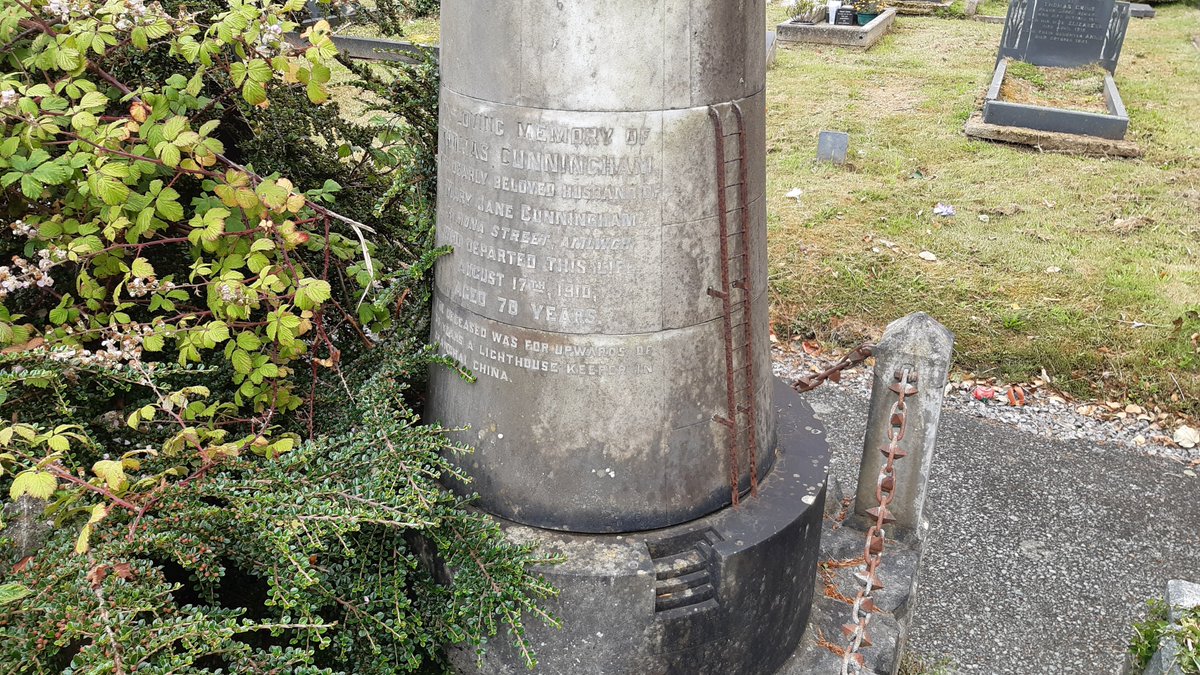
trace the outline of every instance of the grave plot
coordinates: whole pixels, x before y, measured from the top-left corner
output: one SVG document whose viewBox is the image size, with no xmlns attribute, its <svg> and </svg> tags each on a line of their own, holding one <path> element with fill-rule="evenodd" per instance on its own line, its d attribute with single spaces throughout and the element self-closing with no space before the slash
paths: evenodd
<svg viewBox="0 0 1200 675">
<path fill-rule="evenodd" d="M 791 19 L 778 25 L 777 30 L 778 40 L 782 43 L 803 43 L 833 45 L 867 49 L 875 45 L 888 31 L 896 19 L 897 9 L 871 0 L 858 0 L 852 3 L 839 0 L 795 0 L 789 7 Z"/>
<path fill-rule="evenodd" d="M 965 128 L 969 136 L 1033 145 L 1049 149 L 1126 156 L 1141 155 L 1135 144 L 1124 142 L 1130 121 L 1113 77 L 1119 59 L 1130 16 L 1130 3 L 1111 0 L 1013 0 L 1009 7 L 995 70 L 981 113 L 971 117 Z"/>
</svg>

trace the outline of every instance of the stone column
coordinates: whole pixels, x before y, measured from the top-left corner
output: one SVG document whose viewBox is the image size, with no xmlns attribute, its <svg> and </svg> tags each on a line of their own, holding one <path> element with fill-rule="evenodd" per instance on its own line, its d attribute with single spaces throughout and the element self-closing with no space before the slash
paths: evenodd
<svg viewBox="0 0 1200 675">
<path fill-rule="evenodd" d="M 773 419 L 767 315 L 765 219 L 765 71 L 762 0 L 557 0 L 449 0 L 443 4 L 438 242 L 455 248 L 438 266 L 433 338 L 478 376 L 474 386 L 439 373 L 432 389 L 431 416 L 469 428 L 474 453 L 462 461 L 485 510 L 527 525 L 579 532 L 616 532 L 665 527 L 711 513 L 731 503 L 729 429 L 713 418 L 728 415 L 723 300 L 709 291 L 721 289 L 717 147 L 710 107 L 715 107 L 725 134 L 729 269 L 733 279 L 749 276 L 749 293 L 733 289 L 735 306 L 748 300 L 756 325 L 750 348 L 735 354 L 736 388 L 754 387 L 738 396 L 737 408 L 753 399 L 757 462 L 764 475 L 772 460 Z M 742 195 L 748 200 L 751 248 L 747 276 L 741 268 Z M 743 489 L 749 488 L 749 433 L 740 432 L 738 468 Z M 734 308 L 731 324 L 741 346 L 744 313 Z M 748 157 L 742 157 L 736 106 L 741 111 Z M 746 190 L 738 186 L 745 160 Z"/>
<path fill-rule="evenodd" d="M 721 672 L 733 675 L 775 673 L 803 634 L 811 604 L 829 455 L 820 426 L 790 389 L 771 378 L 766 289 L 764 0 L 443 0 L 438 239 L 454 249 L 438 264 L 432 338 L 478 377 L 472 384 L 443 369 L 434 373 L 425 417 L 467 430 L 459 437 L 475 451 L 459 460 L 483 509 L 498 518 L 510 538 L 565 556 L 568 562 L 539 571 L 562 592 L 547 608 L 563 622 L 563 630 L 527 625 L 543 674 L 578 675 Z M 491 675 L 526 672 L 519 655 L 497 638 L 480 667 L 472 653 L 451 656 L 461 669 Z M 761 480 L 758 497 L 749 496 L 754 474 Z"/>
</svg>

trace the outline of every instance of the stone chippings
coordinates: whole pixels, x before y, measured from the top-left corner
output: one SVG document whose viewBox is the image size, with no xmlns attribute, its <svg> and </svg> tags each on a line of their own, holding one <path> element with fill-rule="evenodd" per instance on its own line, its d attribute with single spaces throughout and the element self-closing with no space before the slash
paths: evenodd
<svg viewBox="0 0 1200 675">
<path fill-rule="evenodd" d="M 1042 390 L 1028 393 L 1026 406 L 1017 407 L 1007 405 L 1002 396 L 989 400 L 976 400 L 972 394 L 973 388 L 954 385 L 945 398 L 946 407 L 970 416 L 1010 425 L 1023 432 L 1058 441 L 1086 441 L 1100 445 L 1190 464 L 1200 460 L 1200 446 L 1189 449 L 1153 442 L 1154 437 L 1169 436 L 1171 432 L 1152 428 L 1152 422 L 1135 418 L 1104 420 L 1080 414 L 1076 410 L 1078 404 L 1050 399 L 1052 395 Z M 786 352 L 776 349 L 774 369 L 776 375 L 792 382 L 800 376 L 828 366 L 824 359 L 811 357 L 801 352 Z M 827 385 L 844 387 L 863 394 L 870 393 L 870 369 L 864 366 L 845 374 L 840 384 Z M 1139 438 L 1147 443 L 1139 446 Z"/>
</svg>

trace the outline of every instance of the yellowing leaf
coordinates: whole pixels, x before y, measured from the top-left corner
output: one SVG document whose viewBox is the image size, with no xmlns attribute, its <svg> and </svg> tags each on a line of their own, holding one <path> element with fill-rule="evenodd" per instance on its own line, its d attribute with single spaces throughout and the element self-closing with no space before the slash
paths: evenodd
<svg viewBox="0 0 1200 675">
<path fill-rule="evenodd" d="M 141 279 L 152 277 L 155 275 L 155 271 L 152 265 L 145 258 L 136 258 L 131 265 L 131 270 L 134 276 Z"/>
<path fill-rule="evenodd" d="M 32 590 L 19 583 L 7 583 L 0 585 L 0 606 L 11 604 L 20 600 L 32 594 Z"/>
<path fill-rule="evenodd" d="M 95 463 L 92 468 L 93 473 L 98 477 L 104 480 L 109 489 L 117 491 L 123 490 L 127 486 L 128 482 L 121 462 L 113 460 L 102 460 Z"/>
<path fill-rule="evenodd" d="M 10 488 L 10 496 L 14 501 L 26 494 L 39 499 L 50 499 L 58 488 L 57 480 L 51 473 L 32 470 L 27 470 L 17 475 Z"/>
<path fill-rule="evenodd" d="M 90 548 L 90 538 L 93 527 L 91 524 L 86 524 L 81 530 L 75 546 L 75 553 L 81 555 L 88 552 Z"/>
</svg>

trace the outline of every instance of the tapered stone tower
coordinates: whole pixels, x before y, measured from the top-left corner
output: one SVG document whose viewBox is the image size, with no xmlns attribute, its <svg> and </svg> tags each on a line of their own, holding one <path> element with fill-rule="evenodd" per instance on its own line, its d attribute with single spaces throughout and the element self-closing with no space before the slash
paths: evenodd
<svg viewBox="0 0 1200 675">
<path fill-rule="evenodd" d="M 443 0 L 438 239 L 455 250 L 437 268 L 433 339 L 477 375 L 473 384 L 444 371 L 434 375 L 427 418 L 470 429 L 461 438 L 477 450 L 461 460 L 484 509 L 505 522 L 510 534 L 567 554 L 569 562 L 545 572 L 563 591 L 555 609 L 565 622 L 563 631 L 534 631 L 545 673 L 768 673 L 779 665 L 802 634 L 810 603 L 825 482 L 826 452 L 816 421 L 772 379 L 767 318 L 765 196 L 765 65 L 762 0 Z M 498 647 L 489 654 L 486 673 L 505 673 L 517 660 Z"/>
</svg>

